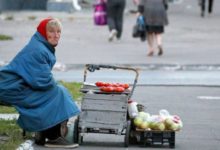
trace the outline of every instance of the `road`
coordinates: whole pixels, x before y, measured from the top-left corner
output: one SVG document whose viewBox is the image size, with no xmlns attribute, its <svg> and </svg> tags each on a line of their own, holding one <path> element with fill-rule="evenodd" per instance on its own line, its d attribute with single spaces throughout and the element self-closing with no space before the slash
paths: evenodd
<svg viewBox="0 0 220 150">
<path fill-rule="evenodd" d="M 176 133 L 176 150 L 215 150 L 219 149 L 220 144 L 220 124 L 219 120 L 220 106 L 220 99 L 219 88 L 211 87 L 199 87 L 177 86 L 141 86 L 136 88 L 134 94 L 132 98 L 140 103 L 144 104 L 147 108 L 147 112 L 151 114 L 158 114 L 158 111 L 162 109 L 167 109 L 171 114 L 175 114 L 180 116 L 183 122 L 183 129 Z M 105 150 L 109 149 L 114 150 L 125 150 L 126 148 L 123 147 L 123 140 L 124 136 L 120 135 L 100 134 L 88 134 L 84 136 L 84 143 L 77 150 Z M 132 150 L 140 150 L 144 148 L 139 145 L 132 145 L 126 149 Z M 46 148 L 35 146 L 35 150 L 49 150 Z M 170 149 L 167 147 L 157 147 L 156 149 L 161 150 Z M 149 147 L 146 149 L 155 149 Z"/>
</svg>

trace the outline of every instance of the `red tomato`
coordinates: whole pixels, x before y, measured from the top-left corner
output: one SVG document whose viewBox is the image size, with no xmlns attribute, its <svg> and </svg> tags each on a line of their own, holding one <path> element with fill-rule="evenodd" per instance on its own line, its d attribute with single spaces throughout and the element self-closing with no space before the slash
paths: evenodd
<svg viewBox="0 0 220 150">
<path fill-rule="evenodd" d="M 122 86 L 124 89 L 128 89 L 129 88 L 129 84 L 123 84 Z"/>
<path fill-rule="evenodd" d="M 113 92 L 114 91 L 114 87 L 108 86 L 109 87 L 104 86 L 99 88 L 101 89 L 100 90 L 104 92 Z"/>
<path fill-rule="evenodd" d="M 117 87 L 117 84 L 115 83 L 111 83 L 112 88 L 113 87 Z"/>
<path fill-rule="evenodd" d="M 95 83 L 97 85 L 95 86 L 101 87 L 105 84 L 104 83 L 100 81 L 99 81 Z"/>
<path fill-rule="evenodd" d="M 113 92 L 114 90 L 114 88 L 110 86 L 109 86 L 107 87 L 106 88 L 106 92 Z"/>
<path fill-rule="evenodd" d="M 111 84 L 107 82 L 106 83 L 105 81 L 104 86 L 107 86 L 105 87 L 111 86 Z"/>
<path fill-rule="evenodd" d="M 126 90 L 122 87 L 115 87 L 115 92 L 119 92 L 120 93 L 125 91 Z"/>
<path fill-rule="evenodd" d="M 104 87 L 100 87 L 101 92 L 102 91 L 106 91 L 105 90 L 106 87 L 102 86 Z"/>
</svg>

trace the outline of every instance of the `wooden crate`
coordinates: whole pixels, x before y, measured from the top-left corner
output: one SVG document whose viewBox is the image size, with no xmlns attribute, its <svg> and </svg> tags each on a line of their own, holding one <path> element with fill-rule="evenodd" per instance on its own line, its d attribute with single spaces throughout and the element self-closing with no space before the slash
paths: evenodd
<svg viewBox="0 0 220 150">
<path fill-rule="evenodd" d="M 136 129 L 136 131 L 140 136 L 140 143 L 142 143 L 144 147 L 145 146 L 160 146 L 167 145 L 171 148 L 175 148 L 175 131 L 167 130 L 163 131 L 153 130 L 148 130 Z"/>
<path fill-rule="evenodd" d="M 83 98 L 81 107 L 82 111 L 79 118 L 79 127 L 83 129 L 93 128 L 104 129 L 110 129 L 117 130 L 122 129 L 126 127 L 127 121 L 127 106 L 128 96 L 125 94 L 116 95 L 114 94 L 96 94 L 86 93 Z"/>
</svg>

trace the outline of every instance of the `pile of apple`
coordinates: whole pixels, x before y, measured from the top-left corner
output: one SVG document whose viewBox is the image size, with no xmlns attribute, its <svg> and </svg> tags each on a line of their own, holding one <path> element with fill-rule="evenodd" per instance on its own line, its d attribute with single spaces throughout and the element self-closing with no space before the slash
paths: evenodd
<svg viewBox="0 0 220 150">
<path fill-rule="evenodd" d="M 183 126 L 183 124 L 179 116 L 175 115 L 169 115 L 166 110 L 161 110 L 159 115 L 150 115 L 149 113 L 143 112 L 139 112 L 137 116 L 134 119 L 134 124 L 137 128 L 141 129 L 150 130 L 157 130 L 162 131 L 166 130 L 179 131 Z"/>
<path fill-rule="evenodd" d="M 121 93 L 125 91 L 125 90 L 129 88 L 129 84 L 118 83 L 114 83 L 104 82 L 99 81 L 95 83 L 98 88 L 99 86 L 100 91 L 107 92 L 116 92 Z"/>
</svg>

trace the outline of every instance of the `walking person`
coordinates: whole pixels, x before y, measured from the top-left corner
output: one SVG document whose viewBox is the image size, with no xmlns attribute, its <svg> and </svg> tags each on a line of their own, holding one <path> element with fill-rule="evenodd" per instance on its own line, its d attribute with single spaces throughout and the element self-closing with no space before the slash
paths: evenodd
<svg viewBox="0 0 220 150">
<path fill-rule="evenodd" d="M 119 40 L 121 38 L 123 27 L 123 16 L 126 3 L 126 0 L 107 0 L 107 21 L 110 33 L 109 36 L 108 40 L 111 41 L 113 41 L 115 37 Z"/>
<path fill-rule="evenodd" d="M 201 17 L 204 17 L 205 16 L 205 12 L 206 8 L 205 9 L 206 5 L 206 1 L 208 1 L 208 13 L 211 14 L 213 9 L 213 4 L 214 0 L 198 0 L 200 1 L 201 9 Z"/>
<path fill-rule="evenodd" d="M 156 45 L 157 50 L 158 48 L 158 54 L 160 57 L 163 53 L 162 40 L 162 35 L 164 32 L 164 26 L 167 25 L 168 25 L 168 20 L 167 13 L 166 11 L 168 7 L 168 3 L 167 0 L 140 0 L 140 3 L 138 7 L 139 12 L 138 15 L 143 15 L 145 19 L 146 25 L 147 36 L 148 50 L 147 56 L 153 56 L 155 51 L 155 43 Z"/>
<path fill-rule="evenodd" d="M 77 145 L 72 144 L 65 140 L 64 136 L 67 134 L 67 127 L 66 125 L 67 121 L 70 117 L 78 115 L 80 111 L 67 90 L 63 86 L 56 82 L 51 71 L 56 61 L 55 52 L 56 52 L 55 48 L 58 44 L 61 33 L 61 24 L 59 20 L 52 18 L 43 19 L 38 26 L 36 31 L 28 43 L 13 59 L 9 64 L 1 68 L 0 69 L 0 99 L 4 102 L 13 105 L 19 113 L 18 123 L 20 127 L 27 131 L 40 133 L 36 137 L 36 144 L 44 145 L 46 137 L 48 140 L 46 144 L 48 145 L 63 147 L 67 146 L 70 147 L 76 147 Z"/>
</svg>

